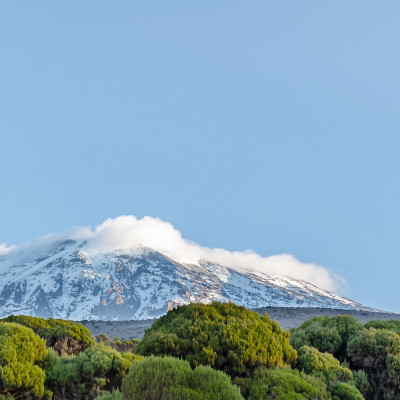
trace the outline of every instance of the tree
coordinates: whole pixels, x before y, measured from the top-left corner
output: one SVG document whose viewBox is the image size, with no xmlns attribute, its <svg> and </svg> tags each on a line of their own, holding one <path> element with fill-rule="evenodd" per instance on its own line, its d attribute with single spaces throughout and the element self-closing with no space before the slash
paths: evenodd
<svg viewBox="0 0 400 400">
<path fill-rule="evenodd" d="M 240 387 L 243 396 L 249 400 L 301 400 L 316 399 L 325 400 L 330 398 L 325 384 L 321 379 L 310 376 L 296 370 L 292 370 L 289 366 L 278 368 L 270 368 L 260 367 L 254 371 L 254 375 L 250 378 L 235 378 L 233 382 Z"/>
<path fill-rule="evenodd" d="M 272 320 L 266 315 L 261 317 L 256 313 L 231 303 L 222 303 L 214 302 L 208 305 L 200 304 L 193 304 L 182 306 L 170 311 L 154 323 L 151 328 L 147 330 L 143 339 L 138 345 L 136 353 L 144 355 L 166 355 L 181 357 L 190 362 L 191 366 L 207 365 L 225 372 L 233 377 L 251 374 L 252 370 L 260 366 L 276 367 L 288 364 L 296 358 L 296 352 L 289 343 L 289 333 L 282 330 L 278 323 Z"/>
<path fill-rule="evenodd" d="M 51 392 L 45 392 L 44 384 L 45 378 L 45 373 L 38 365 L 46 356 L 45 342 L 40 338 L 29 328 L 13 323 L 0 322 L 0 393 L 6 396 L 14 396 L 18 398 L 30 398 L 39 399 L 51 397 Z"/>
<path fill-rule="evenodd" d="M 342 315 L 334 317 L 315 317 L 305 322 L 298 328 L 290 330 L 290 342 L 294 348 L 298 349 L 303 346 L 311 346 L 316 348 L 322 352 L 330 352 L 333 356 L 343 362 L 346 358 L 346 350 L 348 339 L 364 328 L 362 323 L 349 315 Z"/>
<path fill-rule="evenodd" d="M 43 364 L 46 374 L 46 386 L 53 391 L 55 400 L 60 399 L 93 399 L 99 394 L 100 390 L 105 390 L 110 391 L 121 386 L 122 380 L 126 375 L 132 364 L 140 361 L 142 357 L 129 353 L 120 353 L 106 346 L 97 345 L 89 348 L 75 357 L 67 356 L 58 357 L 56 352 L 50 350 L 46 359 Z"/>
<path fill-rule="evenodd" d="M 362 330 L 356 335 L 350 339 L 347 346 L 347 350 L 352 362 L 356 367 L 361 368 L 367 373 L 369 381 L 374 389 L 373 400 L 394 400 L 400 398 L 400 337 L 397 333 L 384 329 L 377 329 L 371 328 Z"/>
<path fill-rule="evenodd" d="M 26 316 L 20 315 L 22 316 L 10 316 L 0 321 L 12 322 L 20 324 L 30 328 L 39 336 L 46 340 L 46 346 L 54 348 L 61 356 L 63 353 L 76 355 L 80 352 L 93 345 L 95 342 L 88 329 L 82 325 L 71 321 L 50 318 L 46 320 L 41 318 Z"/>
<path fill-rule="evenodd" d="M 124 399 L 129 400 L 207 400 L 211 399 L 216 400 L 243 400 L 239 390 L 236 386 L 232 385 L 230 377 L 222 372 L 216 371 L 209 367 L 200 366 L 192 370 L 189 363 L 186 361 L 170 357 L 158 358 L 160 357 L 150 357 L 131 367 L 128 376 L 123 380 L 122 389 Z"/>
</svg>

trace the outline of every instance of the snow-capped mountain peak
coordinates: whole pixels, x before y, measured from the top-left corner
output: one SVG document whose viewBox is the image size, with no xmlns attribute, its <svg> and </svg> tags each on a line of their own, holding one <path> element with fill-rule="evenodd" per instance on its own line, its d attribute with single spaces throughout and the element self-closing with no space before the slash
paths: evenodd
<svg viewBox="0 0 400 400">
<path fill-rule="evenodd" d="M 263 273 L 250 267 L 241 269 L 201 259 L 191 262 L 182 262 L 150 248 L 138 245 L 110 251 L 99 248 L 94 249 L 89 240 L 54 240 L 39 246 L 28 246 L 0 257 L 0 317 L 12 314 L 22 314 L 78 320 L 90 319 L 111 320 L 144 319 L 158 317 L 177 305 L 192 302 L 232 301 L 250 308 L 273 306 L 320 307 L 350 309 L 370 309 L 357 303 L 301 280 Z"/>
</svg>

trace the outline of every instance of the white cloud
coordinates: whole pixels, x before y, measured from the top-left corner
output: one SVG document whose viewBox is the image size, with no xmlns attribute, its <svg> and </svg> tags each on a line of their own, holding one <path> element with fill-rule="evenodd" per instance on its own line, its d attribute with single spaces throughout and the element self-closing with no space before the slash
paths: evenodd
<svg viewBox="0 0 400 400">
<path fill-rule="evenodd" d="M 217 248 L 208 248 L 189 241 L 183 238 L 181 233 L 170 224 L 157 218 L 147 217 L 138 220 L 135 216 L 121 216 L 114 219 L 108 219 L 93 230 L 87 227 L 76 229 L 72 236 L 77 239 L 88 239 L 89 245 L 88 250 L 89 254 L 98 252 L 111 251 L 117 249 L 129 248 L 136 245 L 142 245 L 161 252 L 176 260 L 189 263 L 204 259 L 237 269 L 252 268 L 264 273 L 291 277 L 307 281 L 327 290 L 336 291 L 344 286 L 345 282 L 343 278 L 330 272 L 327 268 L 311 263 L 303 263 L 290 254 L 283 254 L 264 257 L 250 250 L 233 252 Z"/>
<path fill-rule="evenodd" d="M 3 255 L 7 254 L 8 253 L 14 249 L 15 249 L 15 246 L 9 246 L 9 247 L 4 243 L 0 243 L 0 256 Z"/>
<path fill-rule="evenodd" d="M 129 216 L 121 216 L 114 219 L 108 219 L 93 230 L 89 227 L 77 227 L 71 234 L 50 234 L 36 241 L 17 247 L 13 246 L 8 247 L 4 244 L 0 244 L 0 255 L 4 255 L 15 249 L 13 253 L 20 261 L 33 256 L 38 258 L 48 253 L 57 241 L 69 239 L 87 240 L 88 244 L 84 251 L 90 256 L 100 252 L 102 253 L 119 249 L 125 249 L 140 245 L 154 249 L 178 261 L 189 263 L 196 263 L 200 258 L 239 270 L 246 269 L 254 269 L 267 274 L 290 277 L 310 282 L 321 288 L 342 293 L 347 291 L 347 285 L 343 277 L 332 273 L 327 268 L 311 263 L 303 263 L 290 254 L 283 254 L 264 257 L 251 250 L 241 251 L 230 251 L 219 248 L 208 248 L 192 242 L 182 237 L 181 232 L 175 229 L 173 225 L 158 218 L 146 217 L 138 219 L 134 216 Z M 3 263 L 4 269 L 9 264 Z"/>
</svg>

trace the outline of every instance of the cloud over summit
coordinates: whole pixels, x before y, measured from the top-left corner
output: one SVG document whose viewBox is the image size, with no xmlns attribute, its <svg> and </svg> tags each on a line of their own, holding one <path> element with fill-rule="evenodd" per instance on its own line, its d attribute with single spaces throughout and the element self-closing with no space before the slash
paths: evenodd
<svg viewBox="0 0 400 400">
<path fill-rule="evenodd" d="M 250 250 L 242 251 L 230 251 L 219 248 L 208 248 L 192 242 L 182 237 L 181 233 L 170 223 L 157 218 L 147 217 L 139 219 L 134 216 L 121 216 L 114 219 L 108 219 L 93 230 L 89 227 L 77 228 L 72 236 L 77 239 L 87 239 L 89 243 L 88 251 L 93 253 L 128 248 L 139 245 L 154 249 L 178 261 L 189 263 L 194 263 L 201 259 L 221 264 L 238 270 L 251 268 L 267 274 L 279 275 L 307 281 L 327 290 L 337 291 L 345 282 L 343 278 L 330 272 L 327 268 L 310 263 L 303 263 L 290 254 L 283 254 L 264 257 Z"/>
<path fill-rule="evenodd" d="M 241 251 L 230 251 L 220 248 L 210 248 L 202 246 L 184 238 L 181 233 L 171 223 L 147 216 L 139 219 L 132 215 L 108 219 L 93 229 L 89 227 L 77 227 L 69 234 L 50 234 L 26 245 L 8 247 L 4 244 L 0 244 L 0 257 L 13 252 L 21 261 L 27 256 L 34 254 L 39 258 L 44 254 L 48 253 L 58 241 L 71 239 L 88 241 L 84 251 L 89 257 L 98 253 L 110 252 L 119 249 L 127 249 L 137 246 L 144 246 L 160 252 L 177 261 L 189 264 L 196 263 L 200 260 L 205 260 L 223 265 L 239 271 L 246 269 L 252 269 L 266 274 L 289 277 L 310 282 L 321 288 L 336 292 L 343 292 L 343 288 L 346 288 L 346 282 L 341 276 L 334 274 L 324 267 L 311 263 L 303 263 L 290 254 L 275 255 L 264 257 L 251 250 Z"/>
</svg>

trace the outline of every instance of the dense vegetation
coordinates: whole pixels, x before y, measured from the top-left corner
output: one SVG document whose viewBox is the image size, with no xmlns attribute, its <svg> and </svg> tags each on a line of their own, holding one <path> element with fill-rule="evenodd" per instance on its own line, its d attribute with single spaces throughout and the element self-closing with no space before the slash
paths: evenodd
<svg viewBox="0 0 400 400">
<path fill-rule="evenodd" d="M 260 366 L 274 367 L 286 365 L 293 361 L 297 356 L 296 352 L 289 343 L 289 334 L 283 330 L 276 321 L 272 321 L 267 315 L 260 317 L 257 313 L 235 305 L 231 303 L 221 303 L 215 302 L 209 305 L 193 304 L 177 308 L 159 319 L 147 330 L 143 339 L 137 347 L 137 352 L 145 356 L 152 355 L 167 355 L 184 358 L 194 367 L 201 365 L 208 365 L 227 373 L 233 377 L 251 374 L 254 369 Z"/>
<path fill-rule="evenodd" d="M 7 322 L 12 322 L 20 324 L 32 329 L 35 333 L 46 341 L 46 346 L 52 348 L 57 351 L 60 356 L 65 353 L 75 355 L 94 344 L 94 340 L 87 328 L 80 324 L 69 321 L 51 318 L 46 320 L 42 318 L 23 316 L 10 316 L 0 321 Z"/>
<path fill-rule="evenodd" d="M 267 316 L 263 316 L 233 304 L 215 303 L 208 305 L 193 304 L 174 309 L 154 323 L 141 342 L 136 340 L 122 341 L 118 338 L 111 340 L 104 335 L 97 336 L 97 344 L 85 327 L 70 321 L 12 316 L 0 321 L 0 399 L 23 399 L 154 400 L 394 400 L 400 399 L 400 323 L 396 321 L 372 321 L 364 325 L 351 316 L 325 317 L 314 318 L 287 333 Z"/>
</svg>

